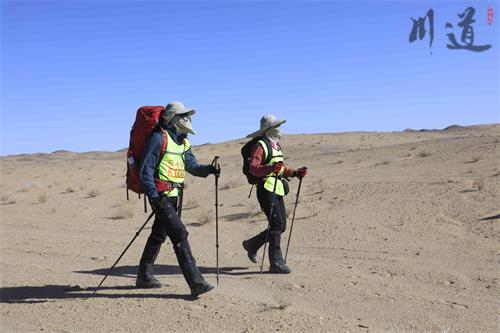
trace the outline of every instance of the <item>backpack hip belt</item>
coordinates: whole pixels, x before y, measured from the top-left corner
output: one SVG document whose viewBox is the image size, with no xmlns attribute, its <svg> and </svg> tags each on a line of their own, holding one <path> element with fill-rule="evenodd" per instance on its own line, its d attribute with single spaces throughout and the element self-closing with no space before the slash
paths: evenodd
<svg viewBox="0 0 500 333">
<path fill-rule="evenodd" d="M 183 183 L 176 183 L 155 178 L 154 180 L 156 188 L 156 190 L 160 193 L 167 192 L 177 188 L 178 189 L 185 189 L 185 184 Z"/>
</svg>

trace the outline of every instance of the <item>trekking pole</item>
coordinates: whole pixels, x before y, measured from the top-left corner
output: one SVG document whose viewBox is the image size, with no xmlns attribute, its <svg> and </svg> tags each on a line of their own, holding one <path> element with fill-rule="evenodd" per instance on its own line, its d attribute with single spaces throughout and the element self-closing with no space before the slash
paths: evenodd
<svg viewBox="0 0 500 333">
<path fill-rule="evenodd" d="M 101 281 L 94 291 L 93 294 L 94 295 L 105 280 L 112 271 L 122 257 L 134 241 L 139 235 L 149 221 L 153 216 L 155 214 L 154 211 L 153 211 L 145 222 L 137 232 L 133 238 L 122 253 L 121 254 L 116 261 L 108 271 L 105 276 Z"/>
<path fill-rule="evenodd" d="M 216 273 L 217 287 L 219 284 L 219 252 L 218 231 L 218 181 L 219 175 L 215 174 L 215 204 L 216 226 Z M 221 168 L 218 166 L 218 162 L 219 156 L 215 156 L 211 164 L 212 165 L 217 169 Z"/>
<path fill-rule="evenodd" d="M 268 221 L 268 225 L 266 235 L 266 240 L 265 240 L 263 253 L 260 270 L 260 274 L 262 274 L 263 269 L 263 265 L 265 256 L 267 243 L 269 239 L 269 235 L 270 231 L 272 216 L 274 210 L 275 202 L 275 196 L 278 179 L 278 173 L 276 173 L 275 176 L 275 181 L 272 194 L 272 199 L 271 203 L 269 216 Z"/>
<path fill-rule="evenodd" d="M 251 196 L 252 190 L 253 192 L 254 185 L 252 185 L 250 192 L 249 190 L 248 198 L 252 197 Z"/>
<path fill-rule="evenodd" d="M 291 223 L 290 228 L 289 236 L 288 238 L 286 251 L 284 260 L 284 264 L 286 264 L 286 261 L 292 233 L 294 221 L 295 219 L 296 210 L 299 200 L 299 196 L 301 188 L 301 186 L 303 178 L 300 178 L 298 187 L 294 209 Z"/>
</svg>

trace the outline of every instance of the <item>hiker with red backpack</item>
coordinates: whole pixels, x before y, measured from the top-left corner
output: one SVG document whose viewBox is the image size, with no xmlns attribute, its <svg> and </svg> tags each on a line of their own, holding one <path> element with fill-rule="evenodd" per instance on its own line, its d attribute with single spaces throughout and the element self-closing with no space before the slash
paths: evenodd
<svg viewBox="0 0 500 333">
<path fill-rule="evenodd" d="M 261 118 L 259 130 L 246 136 L 252 139 L 241 150 L 244 160 L 243 171 L 249 183 L 257 185 L 257 197 L 261 208 L 265 213 L 268 219 L 268 228 L 257 235 L 246 240 L 242 244 L 250 260 L 256 264 L 258 249 L 269 241 L 269 247 L 270 273 L 285 274 L 291 273 L 291 269 L 285 264 L 281 250 L 281 234 L 286 230 L 286 211 L 283 198 L 288 192 L 288 186 L 287 179 L 294 177 L 301 179 L 307 175 L 307 168 L 303 167 L 296 170 L 286 167 L 284 163 L 284 156 L 280 144 L 281 132 L 279 127 L 287 121 L 278 119 L 273 115 L 267 115 Z"/>
<path fill-rule="evenodd" d="M 137 288 L 158 288 L 162 286 L 160 282 L 154 275 L 154 263 L 167 236 L 171 241 L 180 267 L 186 281 L 190 287 L 192 296 L 197 296 L 213 289 L 213 285 L 205 281 L 197 266 L 188 241 L 188 232 L 181 220 L 179 203 L 182 199 L 185 175 L 186 171 L 194 176 L 205 177 L 211 174 L 220 176 L 220 168 L 213 165 L 203 165 L 198 163 L 192 151 L 190 142 L 187 138 L 188 134 L 195 134 L 191 122 L 191 116 L 195 113 L 194 109 L 186 108 L 181 102 L 170 102 L 159 114 L 158 124 L 145 144 L 141 156 L 139 167 L 137 171 L 142 190 L 148 198 L 155 215 L 155 220 L 141 257 L 136 282 Z"/>
</svg>

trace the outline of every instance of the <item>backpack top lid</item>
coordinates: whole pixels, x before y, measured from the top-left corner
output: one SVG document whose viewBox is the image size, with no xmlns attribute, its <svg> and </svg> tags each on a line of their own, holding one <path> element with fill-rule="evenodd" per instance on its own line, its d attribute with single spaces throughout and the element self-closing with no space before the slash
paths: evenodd
<svg viewBox="0 0 500 333">
<path fill-rule="evenodd" d="M 127 157 L 133 156 L 138 162 L 142 154 L 142 151 L 147 141 L 153 132 L 157 127 L 161 112 L 164 110 L 164 106 L 144 106 L 139 108 L 136 114 L 136 118 L 131 130 L 130 135 L 130 139 L 128 152 Z"/>
</svg>

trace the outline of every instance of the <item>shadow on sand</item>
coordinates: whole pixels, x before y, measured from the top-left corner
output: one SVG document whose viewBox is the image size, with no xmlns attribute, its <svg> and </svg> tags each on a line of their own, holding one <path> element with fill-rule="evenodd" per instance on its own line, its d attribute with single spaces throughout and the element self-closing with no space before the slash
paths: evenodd
<svg viewBox="0 0 500 333">
<path fill-rule="evenodd" d="M 124 298 L 128 299 L 133 298 L 139 299 L 144 298 L 173 299 L 188 300 L 196 300 L 190 294 L 163 294 L 158 291 L 162 289 L 156 289 L 156 294 L 147 289 L 137 289 L 132 286 L 123 286 L 101 287 L 98 292 L 94 294 L 94 287 L 90 288 L 80 289 L 76 291 L 70 289 L 68 285 L 47 285 L 45 286 L 31 286 L 5 287 L 0 289 L 0 303 L 20 303 L 29 304 L 44 303 L 52 300 L 83 299 L 109 298 L 113 299 Z M 147 293 L 121 293 L 119 294 L 99 293 L 108 290 L 147 290 Z"/>
<path fill-rule="evenodd" d="M 148 289 L 138 289 L 132 284 L 125 286 L 101 286 L 98 291 L 94 294 L 95 287 L 83 288 L 66 285 L 29 286 L 7 287 L 0 288 L 0 303 L 17 303 L 34 304 L 47 302 L 51 300 L 74 299 L 78 299 L 109 298 L 113 299 L 126 298 L 138 298 L 178 299 L 187 301 L 196 300 L 189 294 L 162 294 L 160 289 L 156 289 L 152 291 Z M 135 278 L 139 266 L 126 265 L 115 267 L 109 276 L 114 276 Z M 182 275 L 178 266 L 170 265 L 155 265 L 155 275 Z M 259 270 L 253 271 L 248 271 L 232 272 L 236 270 L 245 270 L 249 267 L 221 267 L 218 272 L 222 275 L 245 275 L 258 274 Z M 75 271 L 75 273 L 89 274 L 103 276 L 108 272 L 109 267 L 86 271 Z M 202 274 L 216 274 L 216 268 L 199 267 Z M 136 291 L 132 293 L 108 293 L 109 290 Z M 96 280 L 96 286 L 100 281 Z"/>
<path fill-rule="evenodd" d="M 115 267 L 109 276 L 131 277 L 135 278 L 138 271 L 138 265 L 126 265 Z M 155 266 L 155 275 L 182 275 L 180 268 L 176 265 L 163 265 L 159 264 Z M 258 271 L 240 271 L 248 269 L 248 267 L 219 267 L 219 274 L 224 275 L 249 275 L 258 273 Z M 87 271 L 75 271 L 75 273 L 88 274 L 95 275 L 99 275 L 103 276 L 107 274 L 109 267 L 108 267 Z M 216 274 L 217 272 L 216 267 L 203 267 L 197 266 L 202 274 Z M 238 270 L 240 272 L 233 272 Z"/>
<path fill-rule="evenodd" d="M 481 221 L 485 221 L 489 220 L 500 219 L 500 214 L 496 214 L 498 215 L 495 215 L 479 219 Z"/>
</svg>

